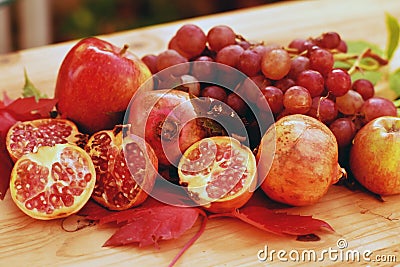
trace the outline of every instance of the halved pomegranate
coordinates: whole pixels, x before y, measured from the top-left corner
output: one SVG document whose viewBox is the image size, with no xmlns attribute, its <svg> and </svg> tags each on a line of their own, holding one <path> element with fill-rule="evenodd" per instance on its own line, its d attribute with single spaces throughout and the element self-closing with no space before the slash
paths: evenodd
<svg viewBox="0 0 400 267">
<path fill-rule="evenodd" d="M 98 203 L 111 210 L 123 210 L 143 203 L 152 189 L 158 172 L 158 160 L 154 151 L 145 140 L 135 135 L 131 134 L 124 136 L 124 126 L 120 125 L 111 130 L 105 130 L 97 132 L 91 136 L 85 148 L 89 154 L 95 166 L 96 174 L 96 183 L 92 198 Z"/>
<path fill-rule="evenodd" d="M 70 120 L 62 119 L 44 118 L 46 119 L 39 119 L 30 121 L 18 122 L 11 127 L 8 132 L 6 138 L 6 146 L 11 158 L 14 162 L 23 155 L 32 152 L 36 152 L 40 146 L 53 146 L 56 144 L 63 144 L 68 143 L 75 144 L 81 147 L 83 147 L 87 140 L 87 135 L 80 133 L 74 123 Z"/>
<path fill-rule="evenodd" d="M 249 148 L 243 145 L 237 140 L 232 137 L 226 136 L 214 136 L 216 137 L 205 138 L 195 143 L 186 150 L 178 165 L 179 183 L 187 189 L 189 195 L 194 201 L 208 210 L 215 213 L 231 211 L 244 205 L 251 197 L 255 189 L 257 182 L 256 162 L 255 157 Z"/>
<path fill-rule="evenodd" d="M 69 144 L 58 144 L 53 146 L 43 146 L 38 148 L 36 153 L 28 153 L 17 160 L 12 170 L 10 182 L 10 191 L 13 200 L 22 211 L 33 218 L 44 220 L 66 217 L 80 210 L 90 198 L 95 184 L 95 173 L 94 166 L 88 154 L 81 148 L 75 145 Z"/>
</svg>

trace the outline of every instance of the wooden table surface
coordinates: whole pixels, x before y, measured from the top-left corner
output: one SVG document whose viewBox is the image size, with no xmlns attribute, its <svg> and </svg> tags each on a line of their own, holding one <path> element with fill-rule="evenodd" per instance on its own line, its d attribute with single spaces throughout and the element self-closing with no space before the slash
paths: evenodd
<svg viewBox="0 0 400 267">
<path fill-rule="evenodd" d="M 400 264 L 400 195 L 385 198 L 385 202 L 380 202 L 364 192 L 353 192 L 343 187 L 333 186 L 325 197 L 315 205 L 301 208 L 293 208 L 287 211 L 294 214 L 311 215 L 317 218 L 325 220 L 335 228 L 336 233 L 324 232 L 320 234 L 321 240 L 316 242 L 298 242 L 293 237 L 279 236 L 266 233 L 233 219 L 216 219 L 210 220 L 205 232 L 178 262 L 177 266 L 323 266 L 351 264 L 355 266 L 395 266 L 396 263 L 355 261 L 343 262 L 326 259 L 322 262 L 282 262 L 278 260 L 261 262 L 257 259 L 257 252 L 267 246 L 269 250 L 296 250 L 313 249 L 317 252 L 330 249 L 337 249 L 337 241 L 344 238 L 348 243 L 348 250 L 373 251 L 371 259 L 393 255 L 397 257 L 397 265 Z M 117 45 L 128 43 L 133 51 L 140 56 L 149 53 L 157 53 L 165 50 L 168 41 L 182 24 L 186 22 L 196 23 L 206 31 L 213 26 L 220 24 L 230 25 L 236 32 L 251 40 L 262 40 L 285 45 L 294 38 L 316 36 L 325 31 L 338 31 L 345 40 L 366 40 L 384 47 L 386 43 L 385 11 L 400 19 L 400 0 L 325 0 L 323 1 L 301 1 L 285 2 L 249 9 L 116 33 L 101 37 Z M 7 193 L 4 200 L 0 202 L 0 266 L 166 266 L 196 231 L 200 225 L 200 221 L 180 239 L 168 241 L 161 241 L 159 250 L 152 247 L 140 248 L 129 246 L 114 248 L 106 248 L 100 247 L 112 233 L 114 229 L 110 227 L 90 227 L 74 233 L 68 233 L 62 230 L 60 220 L 46 221 L 38 221 L 30 218 L 18 210 Z M 8 54 L 0 55 L 0 92 L 7 91 L 10 97 L 19 97 L 24 82 L 23 71 L 25 67 L 33 83 L 44 92 L 52 96 L 58 69 L 66 53 L 76 41 L 72 41 Z M 392 68 L 400 65 L 400 57 L 398 52 L 393 62 Z M 388 94 L 387 89 L 383 88 L 381 93 Z"/>
</svg>

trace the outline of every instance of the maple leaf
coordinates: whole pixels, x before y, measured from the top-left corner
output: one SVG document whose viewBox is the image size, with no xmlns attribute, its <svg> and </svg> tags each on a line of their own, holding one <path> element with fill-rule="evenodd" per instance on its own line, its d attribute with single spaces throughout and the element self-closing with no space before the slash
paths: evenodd
<svg viewBox="0 0 400 267">
<path fill-rule="evenodd" d="M 39 99 L 37 102 L 34 97 L 23 98 L 19 98 L 13 101 L 5 95 L 3 101 L 0 101 L 0 200 L 4 199 L 6 193 L 8 189 L 11 172 L 13 164 L 6 148 L 6 136 L 10 127 L 18 121 L 26 121 L 41 118 L 46 118 L 50 117 L 50 112 L 54 109 L 57 99 Z"/>
<path fill-rule="evenodd" d="M 117 230 L 106 242 L 103 246 L 116 246 L 134 243 L 138 243 L 140 247 L 151 245 L 153 244 L 157 246 L 159 240 L 163 240 L 176 239 L 189 229 L 192 228 L 197 219 L 199 214 L 199 210 L 195 208 L 187 208 L 165 205 L 144 209 L 132 210 L 133 217 L 130 218 L 127 223 Z"/>
<path fill-rule="evenodd" d="M 205 230 L 208 218 L 206 214 L 202 209 L 190 207 L 174 206 L 163 203 L 153 198 L 149 197 L 143 204 L 137 207 L 122 211 L 110 211 L 91 201 L 90 201 L 80 210 L 78 214 L 85 217 L 88 220 L 95 220 L 102 224 L 110 223 L 114 222 L 119 227 L 116 231 L 102 246 L 118 246 L 135 243 L 140 247 L 152 245 L 158 247 L 158 241 L 162 240 L 177 239 L 189 229 L 193 227 L 199 215 L 203 215 L 203 220 L 198 231 L 184 246 L 169 264 L 169 266 L 173 266 L 179 259 L 196 241 L 201 236 Z"/>
<path fill-rule="evenodd" d="M 295 235 L 303 235 L 312 234 L 323 227 L 333 231 L 335 230 L 327 223 L 321 220 L 316 219 L 311 216 L 293 215 L 274 211 L 264 207 L 249 206 L 242 209 L 238 209 L 233 212 L 233 216 L 241 220 L 262 230 L 280 235 L 284 234 Z"/>
<path fill-rule="evenodd" d="M 335 231 L 328 223 L 322 220 L 313 218 L 312 216 L 297 215 L 279 211 L 282 207 L 287 208 L 288 206 L 274 202 L 267 198 L 264 193 L 259 190 L 257 190 L 249 201 L 244 206 L 229 213 L 217 214 L 209 216 L 209 218 L 224 217 L 233 217 L 258 228 L 265 231 L 279 235 L 289 234 L 290 235 L 304 235 L 313 234 L 322 228 L 325 228 L 332 231 Z"/>
</svg>

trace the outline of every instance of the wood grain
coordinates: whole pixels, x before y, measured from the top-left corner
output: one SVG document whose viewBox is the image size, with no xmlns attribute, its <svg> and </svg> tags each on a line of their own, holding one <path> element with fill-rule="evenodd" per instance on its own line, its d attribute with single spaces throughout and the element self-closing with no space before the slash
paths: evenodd
<svg viewBox="0 0 400 267">
<path fill-rule="evenodd" d="M 293 214 L 313 215 L 330 223 L 335 229 L 336 233 L 324 232 L 318 233 L 322 240 L 315 242 L 298 242 L 293 237 L 279 236 L 266 233 L 233 219 L 214 219 L 209 222 L 205 233 L 178 262 L 177 266 L 283 266 L 279 260 L 260 262 L 257 258 L 257 252 L 266 246 L 277 251 L 283 249 L 287 251 L 294 250 L 314 249 L 318 252 L 328 248 L 337 249 L 337 240 L 343 237 L 348 243 L 348 249 L 362 251 L 369 250 L 373 251 L 372 258 L 378 255 L 397 255 L 397 264 L 400 264 L 400 196 L 387 197 L 383 203 L 364 192 L 353 191 L 334 185 L 322 200 L 313 206 L 286 210 Z M 139 57 L 148 53 L 157 53 L 166 49 L 167 42 L 181 25 L 187 22 L 196 23 L 206 31 L 214 25 L 223 24 L 229 25 L 237 32 L 252 40 L 263 40 L 268 43 L 287 44 L 292 38 L 314 36 L 326 31 L 338 31 L 345 40 L 366 40 L 384 47 L 386 43 L 385 11 L 400 19 L 400 1 L 396 0 L 377 1 L 373 0 L 337 1 L 324 0 L 324 1 L 300 1 L 286 2 L 233 12 L 197 18 L 106 35 L 100 37 L 121 46 L 126 42 Z M 116 248 L 106 248 L 100 247 L 115 230 L 109 226 L 93 226 L 71 233 L 61 230 L 61 220 L 47 221 L 36 221 L 26 216 L 16 208 L 8 194 L 0 204 L 0 266 L 166 266 L 200 226 L 200 221 L 182 237 L 176 240 L 160 242 L 160 249 L 131 246 Z M 12 97 L 19 96 L 24 82 L 23 73 L 24 67 L 35 85 L 51 96 L 53 92 L 58 69 L 66 53 L 76 41 L 72 41 L 6 54 L 0 55 L 0 92 L 5 91 Z M 342 266 L 344 262 L 337 262 L 326 259 L 322 262 L 285 262 L 284 266 Z M 346 263 L 356 266 L 394 266 L 395 263 L 351 261 Z M 391 68 L 400 67 L 400 56 L 397 52 Z M 379 93 L 386 95 L 391 93 L 386 87 L 381 87 Z"/>
</svg>

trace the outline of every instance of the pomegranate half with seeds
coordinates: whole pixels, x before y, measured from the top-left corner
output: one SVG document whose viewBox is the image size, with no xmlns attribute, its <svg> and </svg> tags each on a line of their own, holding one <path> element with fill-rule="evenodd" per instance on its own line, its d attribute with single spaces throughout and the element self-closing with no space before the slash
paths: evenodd
<svg viewBox="0 0 400 267">
<path fill-rule="evenodd" d="M 257 183 L 256 162 L 255 157 L 249 148 L 243 145 L 237 140 L 228 136 L 213 136 L 215 137 L 205 138 L 195 143 L 186 150 L 178 165 L 179 182 L 181 186 L 185 187 L 189 195 L 195 202 L 204 207 L 211 212 L 218 213 L 231 211 L 242 206 L 249 200 L 253 193 Z"/>
<path fill-rule="evenodd" d="M 124 210 L 143 203 L 152 189 L 158 172 L 158 160 L 154 151 L 145 140 L 135 135 L 131 134 L 124 136 L 126 127 L 118 124 L 113 130 L 106 130 L 100 131 L 92 135 L 89 139 L 85 149 L 89 154 L 94 164 L 96 172 L 96 183 L 92 198 L 98 203 L 111 210 Z"/>
<path fill-rule="evenodd" d="M 75 145 L 69 144 L 58 144 L 53 146 L 43 146 L 38 148 L 36 153 L 29 153 L 24 155 L 17 160 L 12 170 L 10 182 L 10 191 L 12 199 L 21 210 L 32 218 L 44 220 L 66 217 L 80 210 L 90 198 L 94 188 L 95 182 L 95 172 L 93 164 L 88 154 L 81 148 Z"/>
<path fill-rule="evenodd" d="M 11 158 L 14 162 L 23 155 L 28 153 L 35 152 L 42 146 L 53 146 L 56 144 L 60 144 L 71 143 L 83 147 L 87 140 L 87 135 L 83 134 L 79 132 L 76 125 L 71 120 L 61 119 L 46 118 L 29 121 L 18 122 L 11 127 L 8 132 L 6 138 L 6 146 Z"/>
</svg>

